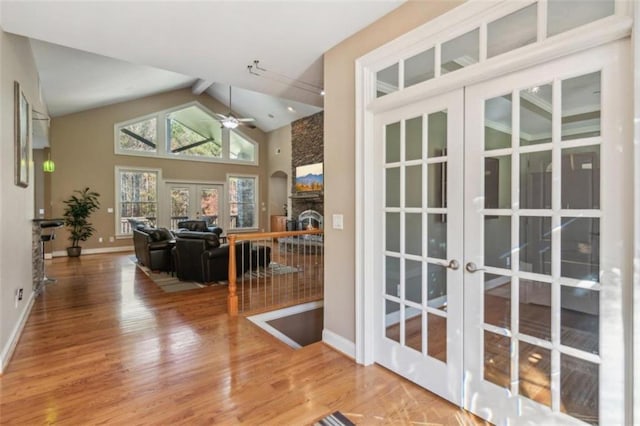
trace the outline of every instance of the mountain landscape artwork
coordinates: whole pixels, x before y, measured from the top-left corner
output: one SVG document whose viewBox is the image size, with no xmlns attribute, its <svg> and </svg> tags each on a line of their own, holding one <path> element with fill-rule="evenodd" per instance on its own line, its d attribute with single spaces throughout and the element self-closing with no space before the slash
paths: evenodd
<svg viewBox="0 0 640 426">
<path fill-rule="evenodd" d="M 316 163 L 308 165 L 296 167 L 295 191 L 298 192 L 323 191 L 323 163 Z"/>
</svg>

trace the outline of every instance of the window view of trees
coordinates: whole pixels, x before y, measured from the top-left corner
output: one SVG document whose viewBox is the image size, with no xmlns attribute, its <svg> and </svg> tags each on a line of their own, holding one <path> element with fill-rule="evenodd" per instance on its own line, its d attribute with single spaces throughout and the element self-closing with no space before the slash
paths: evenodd
<svg viewBox="0 0 640 426">
<path fill-rule="evenodd" d="M 254 161 L 255 151 L 253 144 L 244 138 L 239 134 L 230 130 L 230 154 L 229 152 L 230 159 L 233 159 L 247 161 Z"/>
<path fill-rule="evenodd" d="M 142 121 L 121 127 L 119 133 L 119 140 L 120 148 L 126 150 L 155 152 L 157 144 L 157 122 L 155 117 L 147 120 Z"/>
<path fill-rule="evenodd" d="M 171 192 L 171 217 L 189 217 L 189 192 L 188 188 L 174 188 Z"/>
<path fill-rule="evenodd" d="M 186 155 L 212 157 L 221 157 L 222 150 L 220 140 L 215 140 L 215 136 L 206 136 L 188 127 L 182 123 L 172 118 L 167 118 L 167 125 L 168 133 L 170 136 L 170 151 L 175 154 Z M 215 120 L 211 119 L 216 125 L 220 125 Z"/>
<path fill-rule="evenodd" d="M 251 228 L 256 227 L 256 213 L 257 209 L 256 202 L 256 179 L 253 177 L 229 177 L 229 204 L 231 224 L 231 228 Z"/>
<path fill-rule="evenodd" d="M 120 193 L 118 210 L 121 222 L 127 222 L 128 219 L 136 219 L 144 221 L 154 225 L 157 217 L 157 173 L 148 171 L 124 170 L 120 170 Z M 121 229 L 130 229 L 127 227 L 121 227 Z"/>
</svg>

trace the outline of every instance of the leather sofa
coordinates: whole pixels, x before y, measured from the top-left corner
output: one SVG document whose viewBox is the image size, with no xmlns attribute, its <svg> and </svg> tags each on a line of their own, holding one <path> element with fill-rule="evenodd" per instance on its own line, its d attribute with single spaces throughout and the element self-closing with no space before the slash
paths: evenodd
<svg viewBox="0 0 640 426">
<path fill-rule="evenodd" d="M 147 267 L 152 270 L 156 270 L 169 272 L 172 268 L 171 250 L 173 246 L 173 236 L 170 231 L 164 228 L 150 228 L 140 227 L 133 230 L 134 249 L 138 263 Z"/>
<path fill-rule="evenodd" d="M 177 277 L 181 280 L 189 280 L 204 283 L 228 280 L 229 245 L 225 243 L 221 245 L 217 233 L 211 232 L 182 231 L 176 234 L 175 246 L 173 250 L 173 258 Z M 238 241 L 236 245 L 236 254 L 237 258 L 236 267 L 237 276 L 242 275 L 251 267 L 251 245 L 249 241 Z"/>
</svg>

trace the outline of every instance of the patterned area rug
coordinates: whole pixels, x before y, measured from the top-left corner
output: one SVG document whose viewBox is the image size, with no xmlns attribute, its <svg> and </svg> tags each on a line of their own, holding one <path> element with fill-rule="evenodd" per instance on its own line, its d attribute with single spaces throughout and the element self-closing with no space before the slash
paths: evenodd
<svg viewBox="0 0 640 426">
<path fill-rule="evenodd" d="M 137 263 L 135 256 L 132 256 L 128 258 L 153 281 L 157 285 L 165 292 L 177 292 L 198 289 L 206 287 L 206 285 L 191 281 L 181 281 L 176 277 L 164 272 L 155 272 L 144 266 Z"/>
<path fill-rule="evenodd" d="M 338 411 L 337 411 L 317 421 L 313 426 L 355 426 L 355 424 L 348 419 L 348 418 Z"/>
<path fill-rule="evenodd" d="M 256 269 L 249 271 L 244 275 L 248 277 L 259 278 L 264 278 L 279 275 L 281 275 L 299 272 L 302 270 L 292 266 L 279 264 L 275 262 L 271 262 L 267 267 L 260 267 Z"/>
</svg>

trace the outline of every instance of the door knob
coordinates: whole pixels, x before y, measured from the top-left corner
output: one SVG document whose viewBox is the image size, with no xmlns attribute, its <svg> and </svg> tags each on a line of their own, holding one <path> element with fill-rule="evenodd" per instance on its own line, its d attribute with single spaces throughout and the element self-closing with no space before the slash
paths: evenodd
<svg viewBox="0 0 640 426">
<path fill-rule="evenodd" d="M 459 262 L 457 260 L 453 259 L 451 260 L 450 260 L 448 264 L 444 265 L 442 265 L 446 267 L 453 270 L 458 270 L 460 266 Z"/>
<path fill-rule="evenodd" d="M 476 264 L 473 262 L 468 262 L 465 266 L 465 268 L 468 272 L 473 273 L 477 272 L 478 271 L 482 271 L 486 269 L 484 268 L 478 268 Z"/>
</svg>

